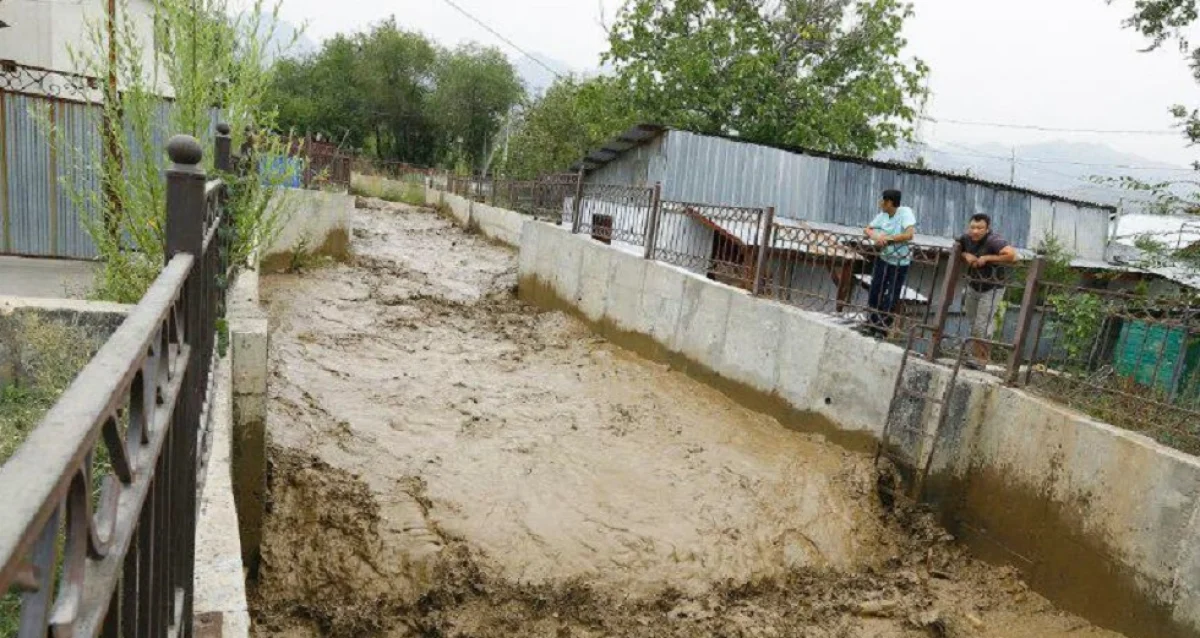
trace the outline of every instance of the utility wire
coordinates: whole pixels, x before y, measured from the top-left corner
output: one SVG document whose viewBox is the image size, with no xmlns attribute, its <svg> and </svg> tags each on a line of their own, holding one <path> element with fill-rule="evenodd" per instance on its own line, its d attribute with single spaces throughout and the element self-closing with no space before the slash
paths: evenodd
<svg viewBox="0 0 1200 638">
<path fill-rule="evenodd" d="M 1105 134 L 1124 135 L 1149 135 L 1176 136 L 1181 135 L 1180 131 L 1159 129 L 1153 130 L 1092 129 L 1057 127 L 980 121 L 948 119 L 944 118 L 935 118 L 931 116 L 922 116 L 923 120 L 936 123 L 970 126 L 1026 130 L 1048 132 Z"/>
<path fill-rule="evenodd" d="M 563 76 L 557 71 L 515 43 L 469 12 L 452 0 L 442 0 L 447 4 L 466 17 L 518 52 L 524 55 L 559 79 L 563 79 Z"/>
</svg>

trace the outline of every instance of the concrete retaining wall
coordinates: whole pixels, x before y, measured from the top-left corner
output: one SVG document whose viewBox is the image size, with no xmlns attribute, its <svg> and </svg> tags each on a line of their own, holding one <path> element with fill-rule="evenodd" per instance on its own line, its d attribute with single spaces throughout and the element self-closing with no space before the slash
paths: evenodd
<svg viewBox="0 0 1200 638">
<path fill-rule="evenodd" d="M 266 493 L 267 444 L 266 431 L 269 332 L 268 319 L 259 304 L 259 273 L 251 268 L 240 273 L 228 294 L 228 319 L 232 385 L 231 426 L 232 448 L 230 457 L 233 497 L 236 504 L 241 556 L 252 577 L 256 574 L 260 552 Z"/>
<path fill-rule="evenodd" d="M 290 188 L 281 190 L 272 206 L 281 206 L 282 224 L 277 235 L 262 251 L 262 268 L 269 273 L 286 269 L 297 253 L 331 257 L 338 260 L 349 258 L 352 232 L 352 218 L 356 198 L 345 193 Z"/>
<path fill-rule="evenodd" d="M 25 362 L 36 359 L 38 353 L 30 351 L 37 344 L 27 344 L 23 336 L 24 322 L 31 318 L 56 324 L 66 327 L 71 335 L 88 341 L 77 345 L 95 351 L 111 336 L 125 319 L 131 306 L 110 303 L 75 300 L 13 297 L 0 296 L 0 387 L 26 377 Z"/>
<path fill-rule="evenodd" d="M 426 201 L 444 204 L 455 222 L 461 226 L 478 232 L 486 237 L 513 247 L 520 246 L 522 230 L 529 217 L 516 212 L 472 201 L 463 197 L 442 192 L 427 188 Z"/>
<path fill-rule="evenodd" d="M 1018 390 L 1002 387 L 985 375 L 964 371 L 950 396 L 947 424 L 937 439 L 926 496 L 950 528 L 983 558 L 1017 565 L 1035 588 L 1069 610 L 1133 637 L 1200 636 L 1200 462 L 1142 436 L 1119 430 Z M 873 450 L 887 418 L 902 356 L 901 348 L 861 336 L 821 315 L 774 303 L 661 263 L 650 262 L 541 222 L 522 224 L 519 271 L 521 298 L 543 306 L 562 309 L 581 317 L 609 339 L 710 382 L 746 404 L 778 417 L 786 427 L 821 432 L 852 449 Z M 916 429 L 899 440 L 900 453 L 911 460 L 929 453 L 937 412 L 925 400 L 906 400 L 893 418 Z M 946 369 L 914 360 L 904 386 L 939 396 L 950 375 Z"/>
</svg>

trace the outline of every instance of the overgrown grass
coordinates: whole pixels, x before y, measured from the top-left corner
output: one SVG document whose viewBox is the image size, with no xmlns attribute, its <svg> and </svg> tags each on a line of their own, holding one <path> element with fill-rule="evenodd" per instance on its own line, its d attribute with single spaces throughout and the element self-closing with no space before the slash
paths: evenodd
<svg viewBox="0 0 1200 638">
<path fill-rule="evenodd" d="M 17 319 L 10 346 L 18 378 L 0 390 L 0 465 L 8 460 L 89 360 L 98 347 L 98 339 L 89 336 L 81 329 L 58 322 L 47 320 L 31 314 Z M 5 592 L 0 599 L 0 638 L 7 638 L 17 634 L 20 609 L 20 595 Z"/>
<path fill-rule="evenodd" d="M 420 182 L 392 180 L 369 176 L 360 176 L 351 187 L 350 193 L 359 196 L 371 197 L 397 203 L 402 203 L 413 206 L 425 206 L 425 192 L 424 187 Z"/>
</svg>

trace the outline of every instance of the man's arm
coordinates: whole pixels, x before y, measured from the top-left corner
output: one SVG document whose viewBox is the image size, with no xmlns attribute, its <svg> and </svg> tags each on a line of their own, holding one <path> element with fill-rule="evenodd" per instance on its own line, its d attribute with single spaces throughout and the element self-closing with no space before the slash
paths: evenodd
<svg viewBox="0 0 1200 638">
<path fill-rule="evenodd" d="M 1018 257 L 1016 250 L 1011 246 L 1005 246 L 998 254 L 985 256 L 978 259 L 979 264 L 982 265 L 989 263 L 1000 263 L 1004 264 L 1016 262 Z"/>
<path fill-rule="evenodd" d="M 889 243 L 902 243 L 912 241 L 915 235 L 915 226 L 908 226 L 902 233 L 896 235 L 885 237 Z"/>
</svg>

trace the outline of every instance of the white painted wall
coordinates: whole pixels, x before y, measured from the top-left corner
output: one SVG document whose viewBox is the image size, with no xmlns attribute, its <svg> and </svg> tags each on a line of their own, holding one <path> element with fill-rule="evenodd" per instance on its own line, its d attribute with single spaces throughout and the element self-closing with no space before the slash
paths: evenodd
<svg viewBox="0 0 1200 638">
<path fill-rule="evenodd" d="M 4 0 L 0 5 L 0 18 L 10 26 L 0 32 L 0 59 L 14 61 L 20 64 L 67 72 L 83 72 L 72 63 L 70 50 L 90 51 L 92 25 L 103 26 L 106 16 L 107 0 Z M 138 38 L 142 41 L 144 68 L 151 69 L 153 62 L 154 24 L 154 5 L 152 0 L 117 0 L 118 13 L 127 6 L 137 27 Z"/>
</svg>

